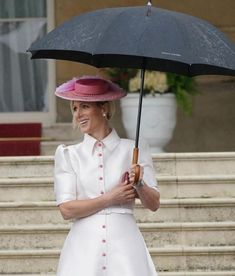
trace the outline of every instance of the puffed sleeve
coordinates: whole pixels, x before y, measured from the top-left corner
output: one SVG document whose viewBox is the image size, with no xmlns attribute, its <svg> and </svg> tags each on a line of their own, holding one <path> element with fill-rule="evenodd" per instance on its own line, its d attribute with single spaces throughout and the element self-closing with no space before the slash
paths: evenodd
<svg viewBox="0 0 235 276">
<path fill-rule="evenodd" d="M 54 179 L 54 189 L 56 196 L 56 201 L 57 205 L 61 204 L 61 203 L 73 200 L 75 200 L 77 192 L 76 191 L 76 175 L 72 167 L 71 160 L 68 147 L 67 147 L 63 145 L 59 145 L 55 153 Z"/>
<path fill-rule="evenodd" d="M 143 143 L 140 145 L 139 156 L 139 164 L 144 167 L 144 172 L 143 179 L 146 184 L 152 188 L 160 192 L 156 178 L 156 175 L 154 170 L 153 163 L 150 151 L 150 149 L 147 143 Z"/>
</svg>

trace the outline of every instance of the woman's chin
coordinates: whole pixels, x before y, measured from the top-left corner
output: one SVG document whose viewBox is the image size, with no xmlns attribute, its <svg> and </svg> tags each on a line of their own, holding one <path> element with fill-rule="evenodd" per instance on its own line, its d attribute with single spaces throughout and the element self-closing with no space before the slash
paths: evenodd
<svg viewBox="0 0 235 276">
<path fill-rule="evenodd" d="M 85 134 L 89 134 L 89 128 L 84 126 L 80 126 L 79 128 L 81 133 Z"/>
</svg>

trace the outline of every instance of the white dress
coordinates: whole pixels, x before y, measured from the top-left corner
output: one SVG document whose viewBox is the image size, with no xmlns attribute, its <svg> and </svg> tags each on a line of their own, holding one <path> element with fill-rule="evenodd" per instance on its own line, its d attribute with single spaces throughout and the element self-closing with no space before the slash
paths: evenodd
<svg viewBox="0 0 235 276">
<path fill-rule="evenodd" d="M 129 204 L 112 206 L 85 218 L 75 220 L 63 246 L 57 271 L 57 276 L 158 276 L 155 268 L 142 236 L 136 224 L 133 214 L 133 203 Z M 85 133 L 83 142 L 76 145 L 68 146 L 60 145 L 57 149 L 55 155 L 55 189 L 57 205 L 67 201 L 78 199 L 89 199 L 97 197 L 108 191 L 120 182 L 123 174 L 129 170 L 131 162 L 134 144 L 132 140 L 124 139 L 120 139 L 115 130 L 113 130 L 105 139 L 100 142 Z M 139 157 L 139 162 L 144 168 L 144 181 L 150 186 L 157 190 L 154 172 L 150 154 L 145 150 L 141 150 Z"/>
</svg>

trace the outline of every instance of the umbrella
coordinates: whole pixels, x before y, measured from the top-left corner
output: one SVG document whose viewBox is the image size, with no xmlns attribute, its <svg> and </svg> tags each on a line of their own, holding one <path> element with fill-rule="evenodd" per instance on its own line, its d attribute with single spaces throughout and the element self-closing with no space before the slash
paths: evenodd
<svg viewBox="0 0 235 276">
<path fill-rule="evenodd" d="M 40 40 L 33 43 L 29 50 L 32 54 L 32 59 L 45 58 L 76 61 L 94 66 L 100 68 L 108 67 L 135 68 L 141 69 L 141 74 L 140 95 L 133 163 L 137 164 L 138 158 L 138 146 L 145 70 L 155 70 L 192 76 L 209 74 L 224 75 L 235 75 L 235 46 L 223 33 L 207 22 L 195 17 L 181 13 L 153 7 L 150 0 L 146 6 L 110 8 L 98 10 L 79 15 L 73 18 L 59 26 Z"/>
</svg>

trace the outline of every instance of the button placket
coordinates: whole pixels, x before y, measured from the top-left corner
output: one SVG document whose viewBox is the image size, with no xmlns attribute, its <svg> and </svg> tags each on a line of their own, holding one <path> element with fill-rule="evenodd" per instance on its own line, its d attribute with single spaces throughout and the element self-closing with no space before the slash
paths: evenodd
<svg viewBox="0 0 235 276">
<path fill-rule="evenodd" d="M 105 192 L 104 178 L 104 174 L 103 167 L 104 167 L 103 160 L 103 144 L 100 142 L 98 142 L 97 147 L 98 163 L 98 178 L 100 190 L 100 194 L 104 194 Z"/>
<path fill-rule="evenodd" d="M 107 267 L 107 241 L 108 243 L 107 238 L 107 215 L 104 215 L 104 217 L 103 224 L 100 226 L 101 228 L 103 238 L 101 242 L 102 242 L 102 249 L 101 256 L 100 256 L 102 259 L 102 265 L 101 270 L 103 271 L 103 275 L 106 275 Z"/>
<path fill-rule="evenodd" d="M 103 273 L 101 274 L 104 276 L 107 274 L 107 232 L 106 215 L 104 215 L 103 218 L 103 222 L 100 226 L 102 232 L 101 245 L 101 250 L 100 254 L 101 262 L 101 266 L 100 268 Z M 98 159 L 98 181 L 100 189 L 100 194 L 104 194 L 105 192 L 104 173 L 104 169 L 103 171 L 104 166 L 103 157 L 103 146 L 102 142 L 98 142 L 96 146 L 97 153 Z"/>
</svg>

